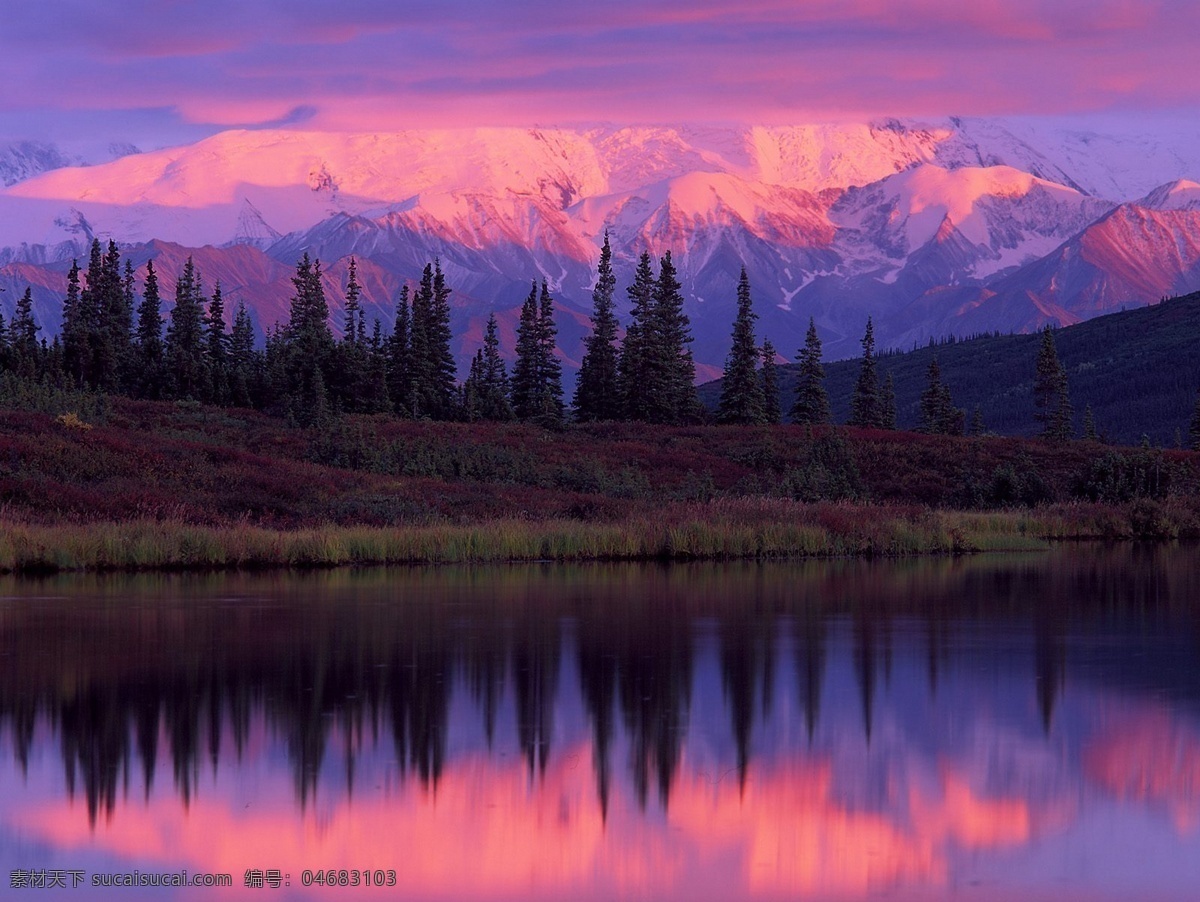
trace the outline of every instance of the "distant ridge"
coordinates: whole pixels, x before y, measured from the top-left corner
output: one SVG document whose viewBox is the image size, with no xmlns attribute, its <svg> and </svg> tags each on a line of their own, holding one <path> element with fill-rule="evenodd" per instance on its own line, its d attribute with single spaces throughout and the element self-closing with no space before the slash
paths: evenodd
<svg viewBox="0 0 1200 902">
<path fill-rule="evenodd" d="M 1068 374 L 1076 436 L 1082 434 L 1086 406 L 1091 406 L 1098 432 L 1116 444 L 1138 444 L 1145 434 L 1154 445 L 1173 448 L 1178 430 L 1186 446 L 1189 423 L 1200 384 L 1200 291 L 1149 307 L 1101 316 L 1054 332 L 1057 352 Z M 1037 334 L 985 336 L 952 341 L 905 352 L 885 352 L 878 357 L 879 376 L 892 373 L 895 384 L 899 427 L 913 430 L 919 422 L 919 398 L 926 385 L 926 372 L 932 357 L 937 356 L 943 381 L 950 387 L 954 403 L 968 412 L 968 422 L 977 404 L 989 431 L 1006 435 L 1030 436 L 1037 434 L 1032 393 L 1036 357 L 1041 339 Z M 846 422 L 860 361 L 852 359 L 826 364 L 826 387 L 830 395 L 835 422 Z M 790 406 L 797 377 L 796 365 L 779 367 L 785 410 Z M 701 387 L 702 398 L 712 408 L 719 393 L 719 381 Z"/>
</svg>

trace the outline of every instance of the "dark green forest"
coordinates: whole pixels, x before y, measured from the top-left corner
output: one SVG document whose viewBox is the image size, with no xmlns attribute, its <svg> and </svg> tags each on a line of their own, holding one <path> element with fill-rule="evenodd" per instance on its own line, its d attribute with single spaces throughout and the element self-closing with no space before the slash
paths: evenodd
<svg viewBox="0 0 1200 902">
<path fill-rule="evenodd" d="M 1145 436 L 1158 447 L 1190 447 L 1189 428 L 1200 385 L 1200 292 L 1166 300 L 1153 306 L 1107 315 L 1053 331 L 1053 338 L 1068 381 L 1074 436 L 1084 437 L 1086 412 L 1090 406 L 1098 437 L 1115 444 L 1137 445 Z M 906 352 L 877 352 L 874 363 L 882 380 L 890 373 L 894 384 L 897 425 L 900 429 L 917 429 L 921 424 L 921 395 L 927 388 L 930 363 L 937 358 L 941 380 L 949 390 L 953 404 L 965 412 L 968 430 L 977 408 L 985 431 L 1001 435 L 1036 436 L 1043 430 L 1036 418 L 1034 387 L 1041 336 L 1036 334 L 985 336 L 940 342 Z M 832 422 L 843 423 L 851 420 L 851 402 L 862 365 L 858 358 L 823 364 Z M 777 368 L 784 411 L 791 409 L 800 378 L 801 364 L 787 364 Z M 716 409 L 720 382 L 700 386 L 701 399 L 710 409 Z"/>
</svg>

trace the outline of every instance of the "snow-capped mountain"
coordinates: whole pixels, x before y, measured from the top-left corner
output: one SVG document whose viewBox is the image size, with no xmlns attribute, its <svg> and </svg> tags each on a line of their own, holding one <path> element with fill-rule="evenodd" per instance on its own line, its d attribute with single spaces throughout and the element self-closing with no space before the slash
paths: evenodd
<svg viewBox="0 0 1200 902">
<path fill-rule="evenodd" d="M 136 146 L 126 143 L 111 143 L 101 148 L 88 149 L 84 153 L 65 150 L 55 143 L 24 140 L 0 146 L 0 185 L 10 186 L 45 172 L 66 167 L 83 166 L 106 162 L 140 152 Z"/>
<path fill-rule="evenodd" d="M 854 355 L 867 315 L 874 316 L 880 345 L 903 346 L 933 335 L 1033 328 L 1045 322 L 1068 322 L 1199 287 L 1200 184 L 1200 124 L 1157 134 L 1094 134 L 1036 122 L 950 119 L 942 122 L 778 127 L 677 127 L 443 130 L 364 135 L 268 131 L 228 131 L 186 147 L 125 155 L 101 165 L 79 166 L 52 148 L 32 149 L 0 173 L 10 184 L 0 192 L 0 284 L 17 288 L 32 282 L 48 329 L 56 327 L 55 294 L 71 258 L 84 256 L 93 237 L 120 241 L 136 263 L 155 256 L 167 277 L 191 248 L 207 281 L 246 301 L 264 328 L 285 314 L 291 266 L 304 251 L 324 260 L 335 308 L 346 257 L 358 257 L 371 307 L 387 325 L 399 285 L 437 255 L 455 290 L 455 326 L 464 358 L 472 352 L 480 324 L 494 308 L 506 323 L 534 279 L 547 279 L 560 301 L 562 353 L 567 364 L 579 360 L 599 244 L 609 232 L 622 285 L 640 254 L 671 252 L 684 282 L 701 374 L 716 373 L 726 354 L 738 270 L 747 266 L 764 335 L 791 356 L 812 316 L 832 357 Z"/>
</svg>

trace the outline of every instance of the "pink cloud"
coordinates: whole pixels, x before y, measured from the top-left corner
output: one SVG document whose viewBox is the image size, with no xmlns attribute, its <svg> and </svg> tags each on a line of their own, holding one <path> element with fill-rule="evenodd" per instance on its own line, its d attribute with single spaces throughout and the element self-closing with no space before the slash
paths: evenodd
<svg viewBox="0 0 1200 902">
<path fill-rule="evenodd" d="M 0 42 L 0 76 L 19 87 L 0 98 L 0 122 L 19 111 L 168 109 L 186 121 L 218 127 L 275 120 L 298 107 L 314 107 L 313 125 L 328 128 L 372 129 L 433 124 L 514 124 L 595 121 L 668 121 L 844 119 L 889 115 L 981 115 L 1193 108 L 1200 94 L 1200 71 L 1184 65 L 1200 27 L 1200 7 L 1184 0 L 1148 4 L 1126 0 L 908 0 L 807 0 L 675 0 L 655 5 L 622 0 L 588 7 L 541 0 L 503 6 L 478 0 L 398 4 L 376 0 L 349 0 L 335 5 L 311 0 L 214 0 L 202 15 L 148 0 L 117 0 L 115 7 L 81 6 L 66 20 L 35 3 L 10 10 Z"/>
</svg>

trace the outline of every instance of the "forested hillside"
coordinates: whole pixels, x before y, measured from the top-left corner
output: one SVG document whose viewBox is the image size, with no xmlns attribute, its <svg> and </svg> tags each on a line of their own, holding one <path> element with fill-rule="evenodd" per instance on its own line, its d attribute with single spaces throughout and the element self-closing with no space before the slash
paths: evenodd
<svg viewBox="0 0 1200 902">
<path fill-rule="evenodd" d="M 1200 293 L 1193 293 L 1152 306 L 1100 317 L 1053 332 L 1059 357 L 1067 372 L 1076 436 L 1083 433 L 1086 408 L 1090 405 L 1099 435 L 1117 444 L 1137 444 L 1147 435 L 1155 446 L 1174 447 L 1178 435 L 1186 446 L 1189 425 L 1200 384 Z M 966 410 L 968 424 L 978 405 L 986 430 L 999 434 L 1030 436 L 1040 432 L 1034 417 L 1033 387 L 1040 334 L 988 336 L 939 344 L 901 353 L 883 353 L 876 357 L 881 380 L 890 372 L 894 379 L 898 427 L 915 430 L 920 422 L 920 395 L 926 388 L 929 362 L 936 356 L 955 405 Z M 846 422 L 850 415 L 850 402 L 860 362 L 852 359 L 826 364 L 826 383 L 834 422 Z M 791 409 L 799 368 L 794 364 L 778 367 L 784 412 Z M 716 381 L 701 388 L 701 397 L 714 410 L 720 389 Z M 797 348 L 779 350 L 793 358 Z"/>
</svg>

